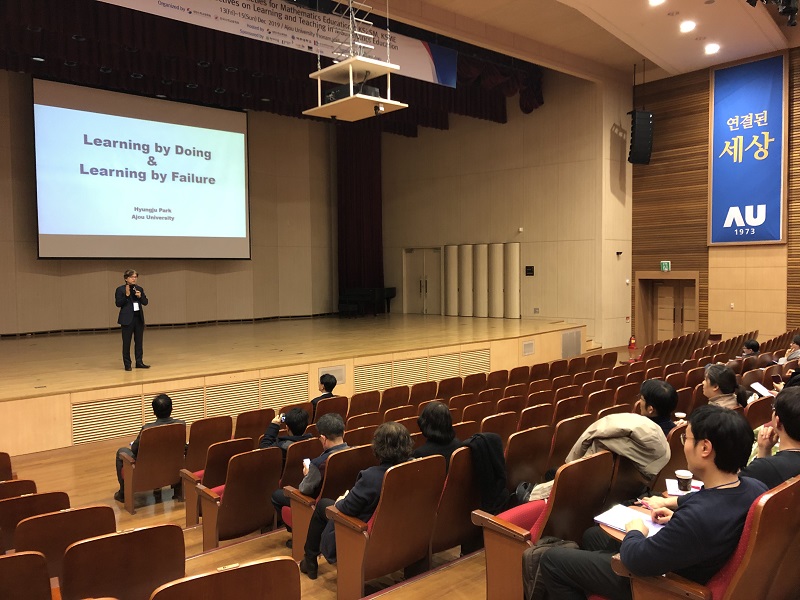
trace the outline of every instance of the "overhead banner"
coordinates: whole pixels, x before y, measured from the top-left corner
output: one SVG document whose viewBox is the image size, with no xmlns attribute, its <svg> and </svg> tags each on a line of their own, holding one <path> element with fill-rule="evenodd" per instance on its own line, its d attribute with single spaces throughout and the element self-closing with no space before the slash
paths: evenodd
<svg viewBox="0 0 800 600">
<path fill-rule="evenodd" d="M 784 241 L 785 217 L 784 189 L 786 154 L 785 134 L 786 122 L 786 62 L 784 54 L 758 61 L 715 70 L 712 81 L 711 182 L 709 233 L 709 244 L 780 243 Z"/>
<path fill-rule="evenodd" d="M 225 32 L 332 58 L 339 58 L 334 53 L 344 32 L 349 32 L 349 20 L 333 14 L 326 14 L 306 9 L 292 2 L 279 0 L 98 0 L 114 5 Z M 374 49 L 365 51 L 364 56 L 399 65 L 399 75 L 451 87 L 456 87 L 457 52 L 405 36 L 370 27 Z M 390 60 L 387 60 L 387 40 L 390 48 Z"/>
</svg>

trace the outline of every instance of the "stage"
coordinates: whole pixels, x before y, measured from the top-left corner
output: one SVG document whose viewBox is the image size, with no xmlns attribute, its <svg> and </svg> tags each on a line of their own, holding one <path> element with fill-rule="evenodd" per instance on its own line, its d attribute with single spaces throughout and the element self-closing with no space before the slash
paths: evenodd
<svg viewBox="0 0 800 600">
<path fill-rule="evenodd" d="M 153 368 L 123 371 L 120 331 L 7 338 L 0 340 L 0 435 L 2 450 L 17 455 L 131 434 L 151 417 L 149 403 L 154 394 L 167 391 L 175 401 L 175 416 L 189 420 L 220 414 L 232 414 L 259 407 L 276 407 L 315 396 L 320 372 L 332 371 L 340 382 L 335 392 L 347 396 L 363 391 L 559 359 L 567 348 L 570 355 L 583 352 L 585 343 L 584 326 L 545 319 L 496 319 L 393 314 L 351 319 L 327 317 L 167 328 L 151 327 L 145 331 L 143 360 Z"/>
</svg>

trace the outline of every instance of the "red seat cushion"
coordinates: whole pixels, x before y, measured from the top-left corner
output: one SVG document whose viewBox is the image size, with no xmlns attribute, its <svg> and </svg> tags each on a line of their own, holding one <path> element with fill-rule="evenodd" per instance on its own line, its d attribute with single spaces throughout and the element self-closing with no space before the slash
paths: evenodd
<svg viewBox="0 0 800 600">
<path fill-rule="evenodd" d="M 222 498 L 224 494 L 225 484 L 222 485 L 212 488 L 211 487 L 211 491 L 217 494 L 221 498 Z"/>
<path fill-rule="evenodd" d="M 281 509 L 281 518 L 287 527 L 292 528 L 292 514 L 291 507 L 283 506 Z"/>
<path fill-rule="evenodd" d="M 536 534 L 538 538 L 538 532 L 541 528 L 542 523 L 539 522 L 546 516 L 547 500 L 535 500 L 520 505 L 505 511 L 498 514 L 497 517 L 524 529 L 531 531 L 532 535 Z"/>
<path fill-rule="evenodd" d="M 200 470 L 193 473 L 194 476 L 201 480 L 204 474 L 205 470 L 203 469 L 204 470 Z"/>
</svg>

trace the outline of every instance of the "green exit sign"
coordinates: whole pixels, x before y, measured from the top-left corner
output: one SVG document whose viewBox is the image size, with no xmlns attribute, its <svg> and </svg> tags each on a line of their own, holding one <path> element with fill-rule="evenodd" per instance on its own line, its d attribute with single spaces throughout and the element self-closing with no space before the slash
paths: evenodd
<svg viewBox="0 0 800 600">
<path fill-rule="evenodd" d="M 667 272 L 671 271 L 671 261 L 661 261 L 660 264 L 660 270 L 663 272 Z"/>
</svg>

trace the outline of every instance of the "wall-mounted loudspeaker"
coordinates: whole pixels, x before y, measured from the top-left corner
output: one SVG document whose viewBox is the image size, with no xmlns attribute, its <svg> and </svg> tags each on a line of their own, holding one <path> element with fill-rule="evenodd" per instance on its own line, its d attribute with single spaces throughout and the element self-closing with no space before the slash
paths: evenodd
<svg viewBox="0 0 800 600">
<path fill-rule="evenodd" d="M 652 146 L 653 114 L 648 111 L 641 111 L 635 110 L 630 112 L 631 118 L 630 148 L 628 162 L 635 164 L 649 164 L 652 150 Z"/>
</svg>

